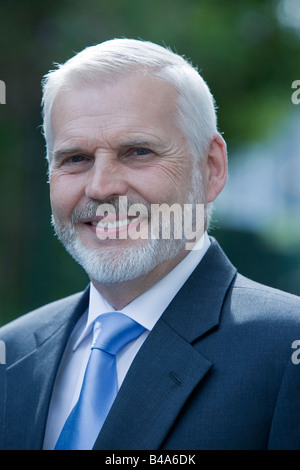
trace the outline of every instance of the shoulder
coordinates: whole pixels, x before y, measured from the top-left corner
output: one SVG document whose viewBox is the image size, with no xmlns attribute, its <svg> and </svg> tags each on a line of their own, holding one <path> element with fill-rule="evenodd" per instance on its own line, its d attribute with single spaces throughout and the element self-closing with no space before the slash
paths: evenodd
<svg viewBox="0 0 300 470">
<path fill-rule="evenodd" d="M 26 330 L 34 328 L 38 328 L 41 326 L 58 312 L 65 309 L 71 305 L 75 305 L 79 300 L 83 293 L 84 292 L 80 292 L 69 296 L 52 302 L 36 309 L 23 315 L 0 328 L 0 334 L 6 335 L 11 332 L 15 333 L 17 330 L 21 330 L 25 332 Z"/>
<path fill-rule="evenodd" d="M 10 344 L 10 349 L 21 355 L 25 355 L 28 351 L 35 347 L 35 332 L 39 330 L 44 329 L 50 332 L 53 331 L 65 322 L 70 320 L 78 309 L 78 314 L 83 313 L 85 306 L 81 304 L 86 302 L 86 298 L 88 294 L 88 290 L 80 292 L 50 303 L 25 314 L 0 328 L 0 340 L 4 341 L 8 347 Z"/>
<path fill-rule="evenodd" d="M 290 341 L 298 335 L 300 331 L 300 297 L 259 283 L 251 280 L 239 274 L 237 274 L 228 293 L 228 295 L 225 301 L 224 308 L 229 314 L 229 321 L 241 327 L 244 326 L 249 330 L 256 331 L 258 335 L 266 339 L 288 337 Z"/>
<path fill-rule="evenodd" d="M 261 284 L 245 277 L 238 273 L 232 285 L 232 294 L 241 307 L 246 303 L 248 308 L 252 304 L 252 309 L 263 310 L 268 313 L 270 308 L 273 314 L 283 312 L 298 315 L 300 321 L 300 297 L 296 295 L 274 288 Z"/>
<path fill-rule="evenodd" d="M 269 322 L 273 323 L 284 322 L 299 325 L 300 319 L 300 297 L 262 284 L 241 275 L 231 263 L 214 238 L 210 237 L 211 242 L 211 246 L 203 261 L 203 265 L 209 276 L 202 274 L 202 282 L 208 279 L 212 287 L 211 292 L 226 283 L 228 287 L 225 297 L 223 305 L 226 311 L 230 313 L 229 317 L 239 324 L 245 323 L 250 324 L 254 322 Z"/>
</svg>

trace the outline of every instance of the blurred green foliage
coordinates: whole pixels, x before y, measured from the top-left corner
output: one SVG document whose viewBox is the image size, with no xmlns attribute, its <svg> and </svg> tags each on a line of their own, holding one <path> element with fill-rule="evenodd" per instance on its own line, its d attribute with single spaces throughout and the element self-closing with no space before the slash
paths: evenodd
<svg viewBox="0 0 300 470">
<path fill-rule="evenodd" d="M 41 77 L 51 68 L 53 62 L 63 62 L 85 47 L 115 37 L 130 37 L 153 41 L 167 46 L 191 59 L 198 67 L 213 92 L 218 106 L 219 126 L 227 141 L 229 150 L 238 148 L 241 143 L 263 138 L 293 106 L 290 99 L 292 81 L 300 78 L 299 62 L 300 42 L 298 33 L 281 25 L 277 15 L 279 1 L 194 0 L 54 0 L 50 2 L 37 0 L 0 0 L 0 79 L 5 81 L 7 90 L 6 105 L 0 107 L 1 238 L 0 243 L 1 267 L 1 300 L 0 325 L 33 308 L 84 288 L 88 280 L 82 269 L 73 262 L 54 237 L 50 225 L 50 214 L 44 145 L 40 130 Z M 240 260 L 236 244 L 225 237 L 221 235 L 228 252 Z M 264 274 L 275 270 L 259 267 L 264 281 L 276 284 L 272 277 Z M 258 274 L 245 259 L 244 267 L 247 275 Z"/>
</svg>

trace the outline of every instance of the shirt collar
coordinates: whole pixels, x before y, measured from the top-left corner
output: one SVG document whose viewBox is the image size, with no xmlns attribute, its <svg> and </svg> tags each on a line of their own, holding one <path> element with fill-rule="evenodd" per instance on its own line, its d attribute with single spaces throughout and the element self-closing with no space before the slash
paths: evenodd
<svg viewBox="0 0 300 470">
<path fill-rule="evenodd" d="M 147 330 L 151 331 L 157 321 L 185 282 L 200 262 L 210 245 L 210 241 L 206 231 L 194 248 L 177 266 L 158 282 L 122 309 L 118 311 L 123 313 L 139 323 Z M 95 320 L 104 313 L 116 311 L 116 310 L 106 301 L 91 282 L 90 289 L 89 309 L 87 320 L 83 330 L 73 348 L 74 351 L 87 335 L 89 335 L 92 331 Z"/>
</svg>

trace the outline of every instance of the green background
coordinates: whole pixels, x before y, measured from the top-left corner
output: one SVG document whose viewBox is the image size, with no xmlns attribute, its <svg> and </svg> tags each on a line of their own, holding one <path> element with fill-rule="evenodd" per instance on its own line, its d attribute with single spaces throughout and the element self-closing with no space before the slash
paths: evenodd
<svg viewBox="0 0 300 470">
<path fill-rule="evenodd" d="M 227 142 L 229 153 L 229 171 L 238 159 L 243 159 L 243 147 L 272 137 L 290 115 L 300 115 L 300 108 L 291 103 L 291 83 L 300 77 L 300 37 L 296 19 L 299 18 L 299 2 L 291 0 L 280 1 L 186 0 L 56 0 L 48 1 L 26 0 L 20 1 L 0 0 L 0 79 L 6 82 L 6 105 L 0 105 L 0 152 L 1 230 L 0 248 L 1 262 L 1 299 L 0 324 L 4 324 L 31 309 L 84 288 L 88 280 L 84 272 L 65 252 L 53 235 L 50 225 L 50 210 L 46 172 L 45 149 L 40 127 L 41 78 L 51 68 L 53 62 L 63 62 L 87 46 L 115 37 L 139 38 L 167 46 L 191 59 L 198 67 L 213 92 L 218 106 L 219 128 Z M 253 228 L 240 228 L 226 222 L 218 212 L 211 233 L 216 237 L 234 263 L 244 275 L 276 287 L 300 294 L 300 250 L 297 231 L 292 243 L 281 243 L 289 226 L 272 237 Z M 252 191 L 256 190 L 254 180 Z"/>
</svg>

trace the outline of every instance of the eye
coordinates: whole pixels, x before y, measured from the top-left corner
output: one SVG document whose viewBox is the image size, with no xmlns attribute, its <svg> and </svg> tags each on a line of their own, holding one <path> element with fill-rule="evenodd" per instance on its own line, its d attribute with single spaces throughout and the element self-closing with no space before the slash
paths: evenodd
<svg viewBox="0 0 300 470">
<path fill-rule="evenodd" d="M 143 148 L 139 148 L 141 149 L 137 149 L 133 151 L 133 154 L 139 156 L 147 155 L 151 153 L 152 153 L 149 149 Z"/>
<path fill-rule="evenodd" d="M 74 163 L 78 163 L 83 162 L 86 158 L 84 156 L 80 155 L 76 155 L 69 157 L 67 160 L 67 162 Z"/>
</svg>

